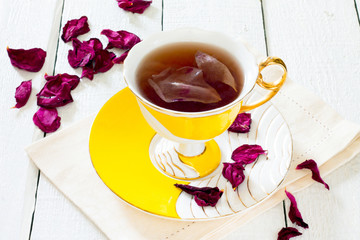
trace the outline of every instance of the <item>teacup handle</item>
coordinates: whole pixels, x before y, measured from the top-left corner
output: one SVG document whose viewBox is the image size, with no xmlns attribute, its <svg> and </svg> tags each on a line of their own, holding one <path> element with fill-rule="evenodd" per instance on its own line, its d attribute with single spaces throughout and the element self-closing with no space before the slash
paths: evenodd
<svg viewBox="0 0 360 240">
<path fill-rule="evenodd" d="M 271 91 L 262 99 L 261 99 L 254 103 L 249 105 L 243 105 L 241 108 L 240 112 L 245 112 L 253 109 L 260 106 L 270 100 L 280 89 L 284 83 L 286 79 L 287 73 L 287 69 L 285 64 L 280 58 L 274 57 L 268 57 L 266 60 L 262 61 L 259 65 L 259 74 L 257 79 L 256 84 L 265 89 Z M 264 81 L 261 72 L 263 69 L 271 65 L 278 65 L 282 67 L 284 72 L 282 76 L 279 80 L 272 82 L 269 83 Z"/>
</svg>

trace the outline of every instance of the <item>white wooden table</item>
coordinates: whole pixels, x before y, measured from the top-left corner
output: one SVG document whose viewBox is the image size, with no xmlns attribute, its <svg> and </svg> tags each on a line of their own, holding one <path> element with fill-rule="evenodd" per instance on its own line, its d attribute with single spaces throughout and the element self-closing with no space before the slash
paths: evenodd
<svg viewBox="0 0 360 240">
<path fill-rule="evenodd" d="M 101 29 L 128 30 L 144 38 L 154 32 L 191 26 L 241 35 L 263 54 L 279 56 L 286 62 L 291 78 L 298 83 L 312 90 L 330 104 L 344 117 L 360 124 L 360 31 L 359 22 L 360 0 L 201 0 L 154 0 L 150 8 L 141 15 L 126 12 L 119 8 L 115 0 L 0 0 L 0 148 L 0 239 L 106 239 L 104 235 L 76 208 L 30 163 L 23 149 L 32 142 L 45 136 L 32 122 L 32 117 L 37 108 L 35 95 L 44 83 L 43 74 L 65 73 L 81 75 L 79 71 L 71 68 L 67 60 L 67 52 L 71 45 L 59 40 L 59 32 L 67 21 L 84 15 L 88 17 L 91 31 L 79 40 L 97 37 L 106 45 L 107 39 L 100 35 Z M 332 189 L 328 192 L 318 183 L 295 195 L 304 218 L 310 227 L 299 239 L 360 239 L 360 155 L 324 179 Z M 58 109 L 64 128 L 93 113 L 97 112 L 110 97 L 125 86 L 121 78 L 122 66 L 116 65 L 108 73 L 96 75 L 93 81 L 84 79 L 72 93 L 75 102 Z M 290 202 L 286 201 L 224 237 L 228 240 L 243 239 L 276 239 L 277 232 L 288 223 L 284 217 Z M 5 48 L 8 44 L 12 48 L 24 48 L 41 47 L 47 51 L 46 64 L 39 73 L 29 73 L 11 67 Z M 21 110 L 9 109 L 15 104 L 14 91 L 21 81 L 33 78 L 33 92 L 27 105 Z"/>
</svg>

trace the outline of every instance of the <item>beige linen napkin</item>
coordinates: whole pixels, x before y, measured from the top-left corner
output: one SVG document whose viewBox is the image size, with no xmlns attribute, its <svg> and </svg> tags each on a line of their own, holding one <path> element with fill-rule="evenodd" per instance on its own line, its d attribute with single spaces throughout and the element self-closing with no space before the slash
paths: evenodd
<svg viewBox="0 0 360 240">
<path fill-rule="evenodd" d="M 323 177 L 351 159 L 360 152 L 360 126 L 354 124 L 343 119 L 320 99 L 288 79 L 279 94 L 273 98 L 272 102 L 284 116 L 290 128 L 293 139 L 293 162 L 290 170 L 285 180 L 277 192 L 257 206 L 239 214 L 227 218 L 209 221 L 194 222 L 164 219 L 146 214 L 128 205 L 121 200 L 106 187 L 97 175 L 90 160 L 88 145 L 90 129 L 95 116 L 89 117 L 67 129 L 61 131 L 31 145 L 26 150 L 30 158 L 42 172 L 51 182 L 111 239 L 216 239 L 222 237 L 240 225 L 250 220 L 279 203 L 285 198 L 284 191 L 285 185 L 290 192 L 295 192 L 309 185 L 314 182 L 309 171 L 298 171 L 294 170 L 297 164 L 309 158 L 316 159 Z"/>
</svg>

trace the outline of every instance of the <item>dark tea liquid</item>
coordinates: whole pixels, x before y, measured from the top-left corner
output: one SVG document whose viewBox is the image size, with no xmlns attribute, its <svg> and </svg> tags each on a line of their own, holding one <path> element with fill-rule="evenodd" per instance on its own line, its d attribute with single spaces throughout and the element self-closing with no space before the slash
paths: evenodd
<svg viewBox="0 0 360 240">
<path fill-rule="evenodd" d="M 141 94 L 149 101 L 158 106 L 176 111 L 187 112 L 198 112 L 210 110 L 224 106 L 235 100 L 239 95 L 242 89 L 244 78 L 243 73 L 238 63 L 231 54 L 222 49 L 211 45 L 199 43 L 191 43 L 185 42 L 183 43 L 169 44 L 153 50 L 148 55 L 144 57 L 137 70 L 136 79 Z M 214 57 L 221 62 L 226 65 L 235 79 L 237 91 L 236 91 L 230 86 L 223 83 L 209 84 L 214 88 L 215 88 L 221 97 L 221 101 L 207 104 L 198 102 L 187 101 L 168 103 L 162 100 L 148 82 L 152 75 L 155 75 L 170 67 L 179 68 L 187 66 L 193 67 L 197 67 L 195 60 L 195 52 L 200 51 Z"/>
</svg>

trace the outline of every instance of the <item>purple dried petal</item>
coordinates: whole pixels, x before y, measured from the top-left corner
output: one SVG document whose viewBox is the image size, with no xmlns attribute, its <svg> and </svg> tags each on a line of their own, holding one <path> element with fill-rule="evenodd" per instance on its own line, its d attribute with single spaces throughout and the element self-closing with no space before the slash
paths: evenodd
<svg viewBox="0 0 360 240">
<path fill-rule="evenodd" d="M 223 168 L 222 175 L 232 184 L 232 188 L 235 190 L 244 180 L 245 179 L 244 170 L 242 163 L 238 163 L 236 162 L 234 163 L 223 163 L 224 167 Z"/>
<path fill-rule="evenodd" d="M 21 69 L 23 69 L 30 72 L 38 72 L 43 67 L 45 60 L 46 56 L 46 52 L 43 50 L 39 48 L 34 48 L 26 50 L 22 49 L 12 49 L 8 47 L 7 48 L 8 55 L 9 57 L 12 65 Z"/>
<path fill-rule="evenodd" d="M 290 227 L 286 227 L 288 228 L 283 228 L 279 231 L 277 240 L 289 240 L 291 238 L 302 235 L 302 233 L 300 233 L 296 228 Z"/>
<path fill-rule="evenodd" d="M 52 81 L 56 81 L 61 83 L 64 82 L 65 82 L 69 84 L 71 88 L 71 90 L 75 89 L 78 85 L 80 81 L 80 79 L 78 76 L 74 75 L 70 75 L 66 73 L 62 74 L 58 74 L 54 76 L 49 76 L 46 74 L 45 73 L 45 78 L 48 82 Z"/>
<path fill-rule="evenodd" d="M 327 183 L 321 178 L 319 170 L 317 164 L 314 160 L 310 159 L 309 159 L 300 164 L 295 168 L 298 170 L 303 169 L 305 168 L 311 170 L 312 174 L 312 179 L 320 183 L 324 184 L 325 188 L 327 188 L 329 191 L 329 187 Z"/>
<path fill-rule="evenodd" d="M 260 146 L 255 144 L 256 145 L 252 145 L 244 144 L 233 151 L 231 159 L 239 163 L 245 164 L 249 164 L 253 162 L 257 159 L 259 155 L 266 154 L 267 154 L 267 151 L 265 150 Z"/>
<path fill-rule="evenodd" d="M 221 197 L 224 191 L 220 191 L 218 187 L 213 188 L 209 187 L 196 187 L 188 185 L 179 184 L 175 184 L 175 186 L 181 189 L 185 192 L 191 195 L 195 196 L 195 202 L 200 206 L 210 206 L 214 207 L 217 203 L 218 201 Z"/>
<path fill-rule="evenodd" d="M 85 77 L 89 79 L 89 80 L 93 80 L 94 75 L 95 73 L 92 67 L 85 66 L 82 71 L 81 78 L 84 78 Z"/>
<path fill-rule="evenodd" d="M 110 49 L 114 47 L 126 50 L 131 49 L 133 46 L 141 41 L 139 37 L 136 35 L 132 33 L 123 30 L 121 31 L 113 31 L 109 29 L 105 29 L 100 33 L 107 37 L 109 41 L 108 45 L 107 45 L 106 49 Z"/>
<path fill-rule="evenodd" d="M 87 21 L 88 20 L 86 16 L 82 16 L 80 19 L 76 19 L 70 20 L 66 23 L 63 29 L 63 33 L 61 37 L 64 42 L 68 42 L 72 39 L 77 37 L 78 36 L 86 33 L 90 31 Z"/>
<path fill-rule="evenodd" d="M 33 119 L 34 124 L 39 127 L 42 131 L 48 133 L 56 131 L 60 126 L 60 122 L 61 118 L 58 116 L 58 112 L 55 108 L 51 108 L 49 109 L 40 107 L 38 111 L 34 114 Z"/>
<path fill-rule="evenodd" d="M 129 50 L 125 51 L 122 55 L 121 53 L 121 56 L 113 59 L 113 61 L 115 64 L 119 64 L 123 63 L 126 58 L 128 54 Z"/>
<path fill-rule="evenodd" d="M 288 215 L 291 221 L 299 226 L 303 227 L 304 228 L 308 228 L 308 224 L 303 221 L 301 214 L 298 209 L 296 200 L 294 196 L 290 193 L 285 190 L 285 192 L 291 203 Z"/>
<path fill-rule="evenodd" d="M 70 65 L 74 68 L 83 67 L 91 61 L 95 57 L 94 42 L 89 43 L 87 42 L 82 42 L 77 39 L 73 39 L 72 43 L 74 48 L 73 50 L 69 50 L 68 55 L 68 60 Z"/>
<path fill-rule="evenodd" d="M 246 133 L 250 131 L 250 126 L 252 121 L 251 118 L 251 114 L 249 113 L 240 113 L 242 114 L 238 114 L 235 120 L 228 130 L 232 132 L 241 133 Z"/>
<path fill-rule="evenodd" d="M 118 2 L 119 7 L 127 11 L 129 11 L 133 13 L 142 13 L 149 7 L 152 2 L 152 1 L 134 0 L 117 0 Z"/>
<path fill-rule="evenodd" d="M 100 50 L 96 52 L 96 55 L 94 60 L 95 62 L 94 69 L 95 73 L 101 72 L 105 72 L 109 70 L 114 65 L 113 60 L 116 57 L 115 54 L 106 50 Z"/>
<path fill-rule="evenodd" d="M 16 88 L 15 97 L 17 104 L 16 102 L 15 108 L 20 108 L 24 106 L 27 102 L 30 96 L 32 88 L 32 84 L 31 80 L 27 80 L 29 81 L 24 81 Z"/>
<path fill-rule="evenodd" d="M 92 38 L 87 41 L 82 42 L 85 43 L 89 46 L 92 47 L 95 52 L 99 50 L 103 49 L 103 46 L 100 40 L 96 38 Z"/>
</svg>

